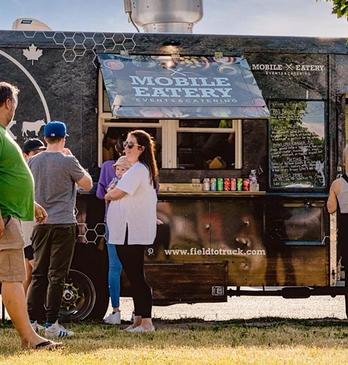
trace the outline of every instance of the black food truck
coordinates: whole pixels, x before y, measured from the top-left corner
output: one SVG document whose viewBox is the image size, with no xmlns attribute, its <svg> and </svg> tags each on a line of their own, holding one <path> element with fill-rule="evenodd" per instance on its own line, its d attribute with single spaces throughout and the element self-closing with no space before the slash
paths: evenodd
<svg viewBox="0 0 348 365">
<path fill-rule="evenodd" d="M 345 295 L 335 234 L 335 216 L 329 216 L 325 206 L 330 182 L 336 177 L 344 145 L 347 120 L 346 98 L 348 90 L 348 48 L 346 39 L 217 35 L 121 33 L 96 33 L 16 30 L 0 32 L 0 79 L 17 85 L 20 90 L 18 111 L 8 130 L 20 145 L 29 137 L 41 137 L 45 123 L 51 120 L 63 120 L 68 124 L 69 136 L 67 145 L 97 181 L 104 158 L 111 158 L 109 145 L 121 145 L 128 131 L 139 128 L 148 131 L 156 140 L 161 186 L 158 196 L 158 225 L 156 242 L 146 251 L 146 275 L 153 289 L 154 305 L 165 305 L 177 303 L 220 302 L 232 295 L 281 295 L 288 298 L 304 298 L 313 295 Z M 104 234 L 104 202 L 97 199 L 93 192 L 78 195 L 76 211 L 79 227 L 79 234 L 71 271 L 64 290 L 62 316 L 69 319 L 102 318 L 108 306 L 107 263 Z M 122 278 L 122 295 L 129 295 L 128 283 Z M 243 290 L 243 287 L 256 287 L 261 290 Z"/>
</svg>

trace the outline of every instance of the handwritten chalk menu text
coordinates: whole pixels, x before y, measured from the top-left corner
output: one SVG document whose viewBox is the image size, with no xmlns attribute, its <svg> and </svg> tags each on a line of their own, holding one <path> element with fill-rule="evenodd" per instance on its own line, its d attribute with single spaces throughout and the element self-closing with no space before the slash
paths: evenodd
<svg viewBox="0 0 348 365">
<path fill-rule="evenodd" d="M 325 137 L 325 106 L 323 101 L 272 101 L 270 104 L 270 131 L 269 135 L 270 141 L 270 182 L 271 188 L 322 188 L 326 186 Z"/>
</svg>

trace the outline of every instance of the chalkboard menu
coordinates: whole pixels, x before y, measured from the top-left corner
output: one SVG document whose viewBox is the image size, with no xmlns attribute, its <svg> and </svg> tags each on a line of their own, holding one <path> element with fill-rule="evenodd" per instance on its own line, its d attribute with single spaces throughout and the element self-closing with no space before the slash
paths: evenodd
<svg viewBox="0 0 348 365">
<path fill-rule="evenodd" d="M 270 141 L 270 184 L 271 188 L 295 188 L 297 189 L 320 188 L 326 187 L 325 137 L 325 106 L 323 101 L 272 101 L 269 106 L 270 112 L 270 131 L 269 135 Z"/>
</svg>

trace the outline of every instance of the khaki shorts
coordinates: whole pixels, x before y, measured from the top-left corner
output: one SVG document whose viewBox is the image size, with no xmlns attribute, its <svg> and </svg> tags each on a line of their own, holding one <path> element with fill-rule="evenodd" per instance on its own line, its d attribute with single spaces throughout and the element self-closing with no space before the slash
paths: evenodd
<svg viewBox="0 0 348 365">
<path fill-rule="evenodd" d="M 26 279 L 26 274 L 24 260 L 24 256 L 23 249 L 10 249 L 6 250 L 0 250 L 0 282 L 22 282 Z"/>
<path fill-rule="evenodd" d="M 25 272 L 24 255 L 23 251 L 24 241 L 22 236 L 21 225 L 20 221 L 18 219 L 11 217 L 10 219 L 4 218 L 5 224 L 5 229 L 4 234 L 0 240 L 0 282 L 23 282 L 25 279 Z"/>
</svg>

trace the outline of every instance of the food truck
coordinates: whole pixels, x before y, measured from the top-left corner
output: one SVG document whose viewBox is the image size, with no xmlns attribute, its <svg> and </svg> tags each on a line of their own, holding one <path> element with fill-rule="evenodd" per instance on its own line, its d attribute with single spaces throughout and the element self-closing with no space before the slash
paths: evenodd
<svg viewBox="0 0 348 365">
<path fill-rule="evenodd" d="M 335 215 L 330 216 L 325 207 L 329 186 L 342 166 L 341 154 L 346 141 L 348 77 L 348 48 L 346 39 L 191 34 L 175 33 L 103 33 L 17 30 L 0 32 L 0 79 L 17 85 L 20 89 L 18 110 L 8 130 L 20 145 L 29 137 L 42 137 L 43 126 L 51 120 L 62 120 L 67 123 L 69 134 L 67 145 L 97 183 L 103 160 L 111 157 L 115 146 L 122 154 L 122 142 L 131 129 L 145 129 L 155 139 L 161 186 L 158 195 L 158 220 L 156 241 L 146 251 L 146 276 L 152 287 L 155 306 L 178 303 L 221 302 L 234 295 L 280 295 L 287 298 L 304 298 L 313 295 L 346 295 L 336 239 Z M 107 255 L 105 247 L 104 202 L 97 199 L 94 191 L 79 194 L 76 209 L 79 232 L 72 268 L 63 295 L 62 316 L 69 319 L 102 318 L 108 306 Z M 122 296 L 130 295 L 126 278 L 122 278 Z"/>
</svg>

